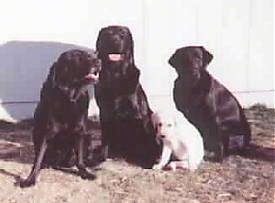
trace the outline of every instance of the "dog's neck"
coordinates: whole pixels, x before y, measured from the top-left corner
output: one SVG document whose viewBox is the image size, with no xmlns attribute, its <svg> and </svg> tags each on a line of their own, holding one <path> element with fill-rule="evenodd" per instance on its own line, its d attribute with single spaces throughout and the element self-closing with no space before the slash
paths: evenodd
<svg viewBox="0 0 275 203">
<path fill-rule="evenodd" d="M 177 79 L 176 78 L 176 83 L 179 88 L 182 89 L 182 93 L 187 100 L 192 99 L 192 95 L 196 95 L 197 96 L 206 92 L 207 92 L 211 85 L 211 77 L 209 73 L 205 70 L 201 72 L 201 76 L 200 79 L 192 84 L 188 83 L 185 76 L 179 75 Z M 190 101 L 193 102 L 195 101 Z"/>
<path fill-rule="evenodd" d="M 76 87 L 69 87 L 65 85 L 57 85 L 52 88 L 53 90 L 53 92 L 60 92 L 55 94 L 57 94 L 61 93 L 66 99 L 72 103 L 74 103 L 78 101 L 81 97 L 82 96 L 88 91 L 88 89 L 87 85 L 84 85 Z"/>
</svg>

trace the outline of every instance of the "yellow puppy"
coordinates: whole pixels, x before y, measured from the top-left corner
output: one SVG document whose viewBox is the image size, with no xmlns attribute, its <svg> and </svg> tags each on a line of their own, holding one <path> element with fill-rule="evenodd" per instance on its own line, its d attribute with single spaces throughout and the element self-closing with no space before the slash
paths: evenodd
<svg viewBox="0 0 275 203">
<path fill-rule="evenodd" d="M 154 165 L 152 169 L 162 169 L 165 167 L 175 170 L 178 168 L 193 170 L 197 169 L 199 165 L 203 159 L 204 153 L 203 145 L 203 141 L 198 130 L 181 115 L 181 118 L 177 117 L 177 113 L 165 112 L 158 111 L 152 115 L 152 119 L 154 124 L 155 129 L 157 132 L 157 139 L 163 142 L 163 146 L 161 158 L 159 163 Z"/>
</svg>

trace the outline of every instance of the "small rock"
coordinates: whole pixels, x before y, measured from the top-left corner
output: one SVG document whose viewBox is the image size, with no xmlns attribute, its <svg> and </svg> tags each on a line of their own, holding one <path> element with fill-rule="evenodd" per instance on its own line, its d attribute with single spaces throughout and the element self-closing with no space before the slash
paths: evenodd
<svg viewBox="0 0 275 203">
<path fill-rule="evenodd" d="M 188 203 L 200 203 L 200 201 L 195 199 L 189 199 L 185 201 Z"/>
<path fill-rule="evenodd" d="M 249 201 L 247 200 L 255 200 L 259 197 L 255 194 L 253 193 L 244 192 L 246 193 L 243 193 L 243 198 L 244 196 L 245 200 Z"/>
<path fill-rule="evenodd" d="M 232 196 L 232 194 L 228 193 L 220 193 L 222 194 L 218 194 L 217 197 L 218 199 L 224 201 L 231 200 Z"/>
<path fill-rule="evenodd" d="M 269 178 L 269 174 L 264 172 L 262 175 L 264 178 Z"/>
</svg>

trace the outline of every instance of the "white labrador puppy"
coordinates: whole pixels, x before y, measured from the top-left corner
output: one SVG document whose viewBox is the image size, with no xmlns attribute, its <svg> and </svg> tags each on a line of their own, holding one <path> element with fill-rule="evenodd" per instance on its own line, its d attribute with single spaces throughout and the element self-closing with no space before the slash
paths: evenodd
<svg viewBox="0 0 275 203">
<path fill-rule="evenodd" d="M 197 169 L 199 165 L 203 159 L 204 153 L 203 145 L 203 141 L 200 134 L 196 128 L 184 117 L 176 112 L 164 112 L 158 111 L 152 115 L 152 119 L 157 133 L 157 138 L 163 142 L 163 146 L 161 158 L 159 163 L 154 165 L 152 169 L 161 169 L 166 168 L 171 169 L 174 171 L 178 168 L 193 170 Z"/>
</svg>

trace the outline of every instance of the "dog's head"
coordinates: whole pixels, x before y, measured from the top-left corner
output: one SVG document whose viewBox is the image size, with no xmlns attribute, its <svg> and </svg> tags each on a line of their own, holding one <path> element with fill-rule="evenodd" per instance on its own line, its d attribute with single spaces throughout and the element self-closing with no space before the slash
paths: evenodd
<svg viewBox="0 0 275 203">
<path fill-rule="evenodd" d="M 187 46 L 189 47 L 185 47 L 177 49 L 175 53 L 170 57 L 169 61 L 168 61 L 171 66 L 175 68 L 180 77 L 184 77 L 189 79 L 193 81 L 195 80 L 195 81 L 199 79 L 201 75 L 201 72 L 205 70 L 207 66 L 211 61 L 213 59 L 213 55 L 208 52 L 204 47 L 200 46 Z"/>
<path fill-rule="evenodd" d="M 114 63 L 118 63 L 123 61 L 127 61 L 133 63 L 133 42 L 132 35 L 128 27 L 122 26 L 107 26 L 109 27 L 102 28 L 99 33 L 96 44 L 96 48 L 99 53 L 99 58 L 103 60 L 105 62 Z"/>
<path fill-rule="evenodd" d="M 158 111 L 154 113 L 151 115 L 153 126 L 156 133 L 156 136 L 157 140 L 161 140 L 165 142 L 166 141 L 171 141 L 169 140 L 174 139 L 173 137 L 175 134 L 176 122 L 174 118 L 171 114 L 167 112 Z"/>
<path fill-rule="evenodd" d="M 98 80 L 98 73 L 101 68 L 101 61 L 97 57 L 97 52 L 92 52 L 88 53 L 88 52 L 82 50 L 78 50 L 70 50 L 65 52 L 60 55 L 57 61 L 53 66 L 52 71 L 51 69 L 53 83 L 58 86 L 58 85 L 71 87 L 80 86 L 92 83 L 96 83 Z"/>
</svg>

